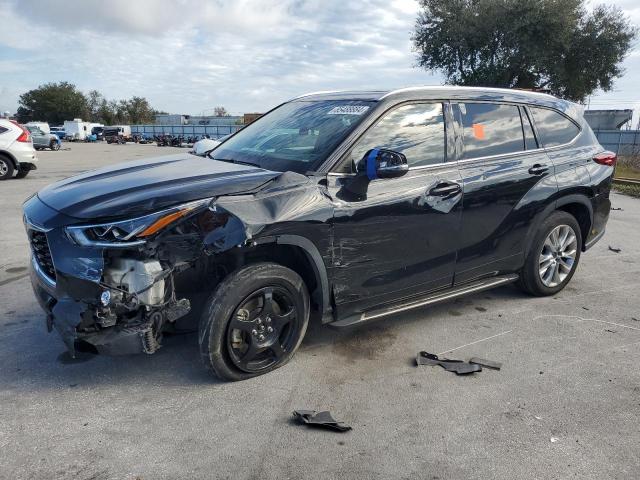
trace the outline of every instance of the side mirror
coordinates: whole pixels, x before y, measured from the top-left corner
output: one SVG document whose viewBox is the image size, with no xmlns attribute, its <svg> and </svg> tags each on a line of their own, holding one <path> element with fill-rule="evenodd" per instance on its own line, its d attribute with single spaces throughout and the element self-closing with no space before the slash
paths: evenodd
<svg viewBox="0 0 640 480">
<path fill-rule="evenodd" d="M 359 171 L 366 174 L 369 180 L 380 178 L 396 178 L 405 175 L 409 169 L 406 156 L 401 153 L 390 150 L 374 148 L 367 152 L 359 164 Z"/>
</svg>

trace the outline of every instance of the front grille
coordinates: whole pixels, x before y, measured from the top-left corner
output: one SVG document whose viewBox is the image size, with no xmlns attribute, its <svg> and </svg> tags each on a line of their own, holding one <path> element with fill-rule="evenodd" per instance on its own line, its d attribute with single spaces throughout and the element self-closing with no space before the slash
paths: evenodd
<svg viewBox="0 0 640 480">
<path fill-rule="evenodd" d="M 30 230 L 30 239 L 33 256 L 36 262 L 42 271 L 50 280 L 55 281 L 56 279 L 56 274 L 51 255 L 48 242 L 45 233 L 37 230 Z"/>
</svg>

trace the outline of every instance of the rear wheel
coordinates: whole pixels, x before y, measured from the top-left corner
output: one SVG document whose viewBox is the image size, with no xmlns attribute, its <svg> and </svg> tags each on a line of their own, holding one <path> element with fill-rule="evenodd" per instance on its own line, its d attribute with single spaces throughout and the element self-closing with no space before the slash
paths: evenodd
<svg viewBox="0 0 640 480">
<path fill-rule="evenodd" d="M 580 258 L 582 243 L 580 226 L 574 216 L 562 211 L 556 211 L 543 222 L 533 242 L 520 277 L 520 285 L 522 289 L 536 296 L 543 296 L 552 295 L 560 291 L 568 284 L 575 272 Z"/>
<path fill-rule="evenodd" d="M 49 145 L 51 150 L 54 151 L 56 151 L 60 149 L 60 143 L 55 140 L 51 140 L 50 145 Z"/>
<path fill-rule="evenodd" d="M 13 164 L 8 158 L 4 156 L 0 156 L 0 180 L 5 180 L 11 178 L 13 174 L 14 170 Z"/>
<path fill-rule="evenodd" d="M 229 380 L 242 380 L 263 374 L 285 365 L 293 356 L 305 335 L 309 316 L 309 297 L 306 286 L 298 274 L 290 269 L 274 263 L 260 263 L 246 266 L 231 274 L 220 283 L 211 297 L 201 317 L 199 328 L 199 341 L 201 356 L 204 362 L 219 378 Z"/>
</svg>

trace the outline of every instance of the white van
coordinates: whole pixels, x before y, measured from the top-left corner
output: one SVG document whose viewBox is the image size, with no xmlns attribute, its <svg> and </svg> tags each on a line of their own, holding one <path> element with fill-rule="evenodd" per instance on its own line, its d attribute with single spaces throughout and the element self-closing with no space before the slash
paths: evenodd
<svg viewBox="0 0 640 480">
<path fill-rule="evenodd" d="M 40 122 L 32 121 L 34 122 L 29 122 L 25 124 L 25 126 L 36 127 L 43 131 L 43 132 L 47 134 L 51 133 L 49 124 L 46 122 Z"/>
<path fill-rule="evenodd" d="M 77 118 L 71 121 L 65 121 L 64 124 L 65 135 L 65 139 L 72 141 L 84 141 L 87 135 L 91 133 L 90 122 L 83 122 L 82 119 Z"/>
<path fill-rule="evenodd" d="M 108 126 L 104 128 L 104 139 L 109 143 L 120 143 L 132 140 L 131 127 L 128 125 L 114 125 L 112 126 Z"/>
</svg>

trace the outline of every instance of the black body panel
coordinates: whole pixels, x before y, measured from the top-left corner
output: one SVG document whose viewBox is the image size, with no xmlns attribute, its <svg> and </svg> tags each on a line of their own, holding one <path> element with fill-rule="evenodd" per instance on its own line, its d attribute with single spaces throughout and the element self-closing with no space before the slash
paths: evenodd
<svg viewBox="0 0 640 480">
<path fill-rule="evenodd" d="M 493 89 L 441 87 L 392 92 L 326 93 L 304 97 L 314 100 L 356 99 L 376 102 L 373 107 L 315 173 L 279 172 L 188 155 L 177 155 L 125 163 L 72 177 L 43 189 L 23 205 L 28 229 L 38 231 L 39 245 L 46 236 L 55 278 L 48 278 L 33 263 L 32 281 L 38 300 L 71 349 L 80 338 L 106 353 L 131 353 L 141 349 L 139 339 L 147 312 L 132 309 L 112 327 L 95 327 L 101 293 L 106 289 L 104 274 L 115 257 L 158 261 L 179 292 L 184 286 L 207 296 L 225 275 L 251 261 L 277 261 L 298 270 L 307 283 L 315 311 L 322 322 L 335 322 L 385 305 L 412 302 L 429 293 L 453 288 L 463 292 L 465 284 L 483 278 L 504 275 L 510 281 L 516 278 L 539 224 L 558 207 L 575 215 L 582 227 L 585 250 L 602 236 L 610 212 L 609 193 L 614 169 L 591 160 L 602 148 L 574 105 L 546 95 Z M 522 112 L 531 105 L 558 110 L 580 126 L 580 134 L 568 144 L 550 148 L 541 145 L 519 153 L 462 159 L 461 133 L 449 113 L 446 121 L 446 155 L 443 163 L 411 168 L 398 178 L 369 178 L 360 173 L 339 173 L 336 166 L 370 127 L 389 110 L 409 102 L 443 102 L 448 113 L 453 102 L 466 100 L 517 104 Z M 213 197 L 213 204 L 195 211 L 141 245 L 127 249 L 76 245 L 64 227 L 142 216 L 190 201 Z M 442 184 L 461 188 L 450 196 L 431 195 L 435 187 Z"/>
</svg>

